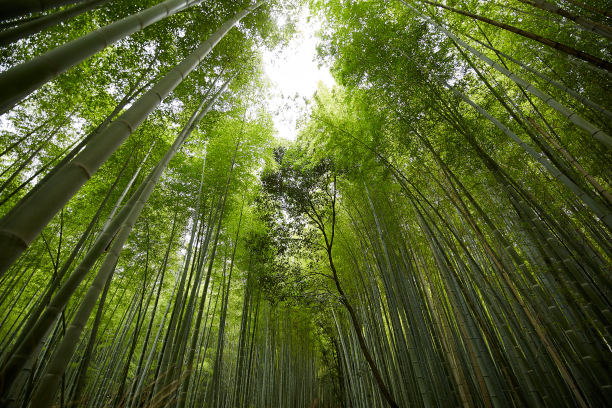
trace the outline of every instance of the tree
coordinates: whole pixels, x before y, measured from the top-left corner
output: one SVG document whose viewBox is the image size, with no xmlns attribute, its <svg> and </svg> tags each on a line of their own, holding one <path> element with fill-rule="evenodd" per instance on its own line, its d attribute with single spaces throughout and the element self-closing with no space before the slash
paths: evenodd
<svg viewBox="0 0 612 408">
<path fill-rule="evenodd" d="M 277 172 L 269 172 L 262 177 L 262 183 L 265 191 L 281 202 L 281 209 L 287 211 L 290 218 L 289 222 L 301 223 L 298 219 L 306 217 L 318 230 L 323 238 L 325 250 L 331 275 L 341 302 L 348 312 L 362 352 L 371 370 L 382 395 L 391 408 L 398 406 L 385 383 L 379 369 L 374 361 L 363 336 L 363 331 L 355 311 L 341 284 L 334 261 L 333 252 L 336 224 L 337 176 L 332 160 L 322 160 L 309 168 L 299 167 L 289 159 L 285 159 L 286 152 L 279 150 L 275 152 L 280 168 Z"/>
<path fill-rule="evenodd" d="M 272 0 L 259 5 L 249 1 L 76 1 L 15 2 L 1 1 L 0 54 L 7 112 L 0 118 L 0 257 L 0 385 L 2 406 L 225 407 L 267 406 L 309 408 L 404 406 L 506 407 L 511 406 L 611 406 L 610 371 L 612 214 L 611 127 L 609 27 L 609 1 L 455 1 L 364 2 L 329 0 L 307 2 L 313 16 L 323 19 L 318 47 L 320 60 L 329 65 L 337 83 L 329 89 L 321 84 L 300 121 L 295 142 L 275 140 L 262 49 L 275 50 L 290 40 L 306 1 Z M 26 237 L 27 248 L 9 250 L 14 234 Z M 50 60 L 57 69 L 46 72 Z"/>
</svg>

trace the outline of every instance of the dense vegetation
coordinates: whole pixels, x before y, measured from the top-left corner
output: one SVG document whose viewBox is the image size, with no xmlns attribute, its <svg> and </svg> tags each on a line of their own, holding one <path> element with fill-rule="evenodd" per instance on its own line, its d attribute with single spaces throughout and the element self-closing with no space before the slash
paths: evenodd
<svg viewBox="0 0 612 408">
<path fill-rule="evenodd" d="M 272 0 L 264 2 L 207 0 L 55 0 L 39 1 L 1 0 L 0 5 L 0 299 L 0 405 L 8 407 L 365 407 L 452 406 L 475 407 L 600 407 L 612 405 L 611 303 L 612 231 L 612 2 L 605 0 L 428 1 L 424 0 Z M 321 85 L 309 104 L 295 143 L 275 139 L 261 60 L 262 50 L 280 48 L 294 35 L 296 11 L 305 6 L 324 20 L 318 57 L 330 66 L 338 85 L 330 90 Z"/>
</svg>

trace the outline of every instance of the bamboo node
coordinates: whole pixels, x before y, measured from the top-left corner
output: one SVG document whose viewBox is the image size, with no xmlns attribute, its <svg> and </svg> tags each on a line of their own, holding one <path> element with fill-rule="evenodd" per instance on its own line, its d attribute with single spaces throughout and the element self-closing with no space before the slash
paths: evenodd
<svg viewBox="0 0 612 408">
<path fill-rule="evenodd" d="M 162 96 L 160 93 L 154 90 L 153 93 L 158 96 L 158 97 L 160 101 L 161 102 L 162 102 L 164 98 Z"/>
<path fill-rule="evenodd" d="M 134 130 L 132 126 L 129 122 L 124 119 L 120 118 L 121 119 L 117 119 L 116 122 L 125 124 L 127 127 L 130 133 L 133 133 Z"/>
<path fill-rule="evenodd" d="M 87 179 L 90 179 L 92 176 L 92 174 L 86 166 L 82 163 L 77 161 L 73 161 L 72 164 L 81 169 L 86 175 Z"/>
<path fill-rule="evenodd" d="M 27 249 L 29 245 L 29 243 L 22 237 L 14 232 L 7 229 L 0 229 L 0 234 L 5 236 L 16 242 L 25 249 Z"/>
</svg>

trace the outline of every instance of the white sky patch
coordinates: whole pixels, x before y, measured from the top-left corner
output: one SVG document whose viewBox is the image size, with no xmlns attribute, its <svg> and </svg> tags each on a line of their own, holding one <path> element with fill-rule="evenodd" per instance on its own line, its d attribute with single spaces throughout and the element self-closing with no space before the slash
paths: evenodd
<svg viewBox="0 0 612 408">
<path fill-rule="evenodd" d="M 276 52 L 265 50 L 263 56 L 264 71 L 271 83 L 270 96 L 268 100 L 269 109 L 272 114 L 278 137 L 291 140 L 295 140 L 297 136 L 297 121 L 306 111 L 306 100 L 312 97 L 316 90 L 320 81 L 330 88 L 336 83 L 326 66 L 319 67 L 315 60 L 317 42 L 316 31 L 320 29 L 321 25 L 320 19 L 310 15 L 309 11 L 306 7 L 301 13 L 297 25 L 298 33 L 294 36 L 287 46 Z"/>
</svg>

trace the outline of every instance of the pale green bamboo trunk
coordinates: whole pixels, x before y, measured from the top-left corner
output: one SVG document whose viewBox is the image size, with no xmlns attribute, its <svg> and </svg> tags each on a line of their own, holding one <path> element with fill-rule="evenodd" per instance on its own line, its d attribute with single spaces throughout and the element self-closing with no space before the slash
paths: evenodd
<svg viewBox="0 0 612 408">
<path fill-rule="evenodd" d="M 85 12 L 89 11 L 109 0 L 90 0 L 81 4 L 62 11 L 38 18 L 32 21 L 25 22 L 15 27 L 0 32 L 0 48 L 39 32 L 47 28 L 51 27 Z"/>
<path fill-rule="evenodd" d="M 0 78 L 0 88 L 4 90 L 0 102 L 0 114 L 5 113 L 26 97 L 45 83 L 112 44 L 168 16 L 200 2 L 202 0 L 167 0 L 162 3 L 123 19 L 49 51 L 43 54 L 1 73 Z"/>
<path fill-rule="evenodd" d="M 233 26 L 263 3 L 258 3 L 247 8 L 237 14 L 226 22 L 183 61 L 167 74 L 115 121 L 94 137 L 74 159 L 60 170 L 24 202 L 20 203 L 0 220 L 0 246 L 4 249 L 0 255 L 0 276 L 4 274 L 8 268 L 26 248 L 52 218 L 125 140 L 147 117 L 182 81 L 205 57 Z"/>
<path fill-rule="evenodd" d="M 49 9 L 80 2 L 84 0 L 2 0 L 0 3 L 0 20 L 5 20 L 33 13 L 42 12 Z"/>
<path fill-rule="evenodd" d="M 145 181 L 111 223 L 106 230 L 102 232 L 92 247 L 71 276 L 58 291 L 43 315 L 35 325 L 27 331 L 27 336 L 23 338 L 14 354 L 2 369 L 2 374 L 6 380 L 4 385 L 9 387 L 15 373 L 19 372 L 21 365 L 26 361 L 34 346 L 69 300 L 76 288 L 92 267 L 94 262 L 108 245 L 116 231 L 123 232 L 125 241 L 129 232 L 130 226 L 124 222 L 130 217 L 134 218 L 133 223 L 142 209 L 152 191 L 167 165 L 185 140 L 193 130 L 197 123 L 212 107 L 217 98 L 225 90 L 230 82 L 226 82 L 219 92 L 215 95 L 201 111 L 196 111 L 186 125 L 162 160 L 152 171 Z M 120 241 L 116 238 L 113 245 L 115 249 L 113 256 L 107 256 L 97 276 L 108 276 L 113 270 L 122 245 L 116 243 Z M 102 282 L 102 286 L 94 287 L 89 303 L 83 303 L 83 312 L 80 318 L 85 319 L 90 315 L 86 312 L 91 310 L 106 279 L 101 277 L 97 280 Z M 67 343 L 66 342 L 68 351 L 76 345 Z M 74 330 L 82 329 L 78 322 Z M 62 360 L 58 365 L 68 363 Z M 68 359 L 72 355 L 72 351 L 69 351 Z M 78 341 L 78 337 L 70 341 Z M 53 380 L 57 377 L 50 376 Z"/>
</svg>

